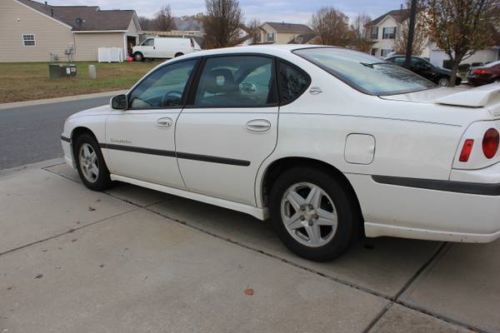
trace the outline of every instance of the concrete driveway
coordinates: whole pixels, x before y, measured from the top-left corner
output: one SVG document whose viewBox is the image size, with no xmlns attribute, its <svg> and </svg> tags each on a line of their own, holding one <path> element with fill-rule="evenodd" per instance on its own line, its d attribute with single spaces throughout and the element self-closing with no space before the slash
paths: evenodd
<svg viewBox="0 0 500 333">
<path fill-rule="evenodd" d="M 484 245 L 451 244 L 383 238 L 359 245 L 335 262 L 319 264 L 300 259 L 286 250 L 275 236 L 269 225 L 242 214 L 121 183 L 106 193 L 91 192 L 81 185 L 74 171 L 58 163 L 0 174 L 0 332 L 363 332 L 500 332 L 500 242 Z"/>
</svg>

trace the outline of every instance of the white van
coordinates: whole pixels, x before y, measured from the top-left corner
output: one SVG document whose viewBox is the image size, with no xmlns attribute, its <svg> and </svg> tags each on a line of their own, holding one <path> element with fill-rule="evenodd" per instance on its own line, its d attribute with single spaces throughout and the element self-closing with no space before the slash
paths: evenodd
<svg viewBox="0 0 500 333">
<path fill-rule="evenodd" d="M 136 61 L 141 61 L 145 59 L 158 58 L 172 58 L 197 51 L 201 50 L 201 48 L 193 38 L 167 37 L 152 37 L 145 40 L 138 46 L 133 47 L 132 54 Z"/>
</svg>

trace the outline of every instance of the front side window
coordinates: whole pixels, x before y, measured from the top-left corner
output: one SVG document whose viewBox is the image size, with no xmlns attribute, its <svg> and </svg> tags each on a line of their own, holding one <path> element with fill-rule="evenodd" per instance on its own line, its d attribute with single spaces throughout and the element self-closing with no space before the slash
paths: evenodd
<svg viewBox="0 0 500 333">
<path fill-rule="evenodd" d="M 159 68 L 145 78 L 132 92 L 129 96 L 129 109 L 150 109 L 173 108 L 181 107 L 183 103 L 183 98 L 186 88 L 187 83 L 198 60 L 189 60 L 163 66 Z"/>
<path fill-rule="evenodd" d="M 434 88 L 435 84 L 416 74 L 404 68 L 360 52 L 344 49 L 336 48 L 323 47 L 319 48 L 308 48 L 295 50 L 294 53 L 302 57 L 328 72 L 356 89 L 367 94 L 374 95 L 391 95 L 419 91 Z"/>
<path fill-rule="evenodd" d="M 309 86 L 311 82 L 310 76 L 298 68 L 289 64 L 280 61 L 278 69 L 278 79 L 280 100 L 281 99 L 280 103 L 285 104 L 289 103 L 298 98 Z"/>
<path fill-rule="evenodd" d="M 384 27 L 383 30 L 383 39 L 395 39 L 396 35 L 396 27 Z"/>
<path fill-rule="evenodd" d="M 229 56 L 210 58 L 207 60 L 200 78 L 197 91 L 195 97 L 194 105 L 200 107 L 260 107 L 272 105 L 277 103 L 273 65 L 273 59 L 268 57 L 254 56 Z"/>
<path fill-rule="evenodd" d="M 142 46 L 154 46 L 154 39 L 152 38 L 148 38 L 150 39 L 146 39 L 142 44 Z"/>
<path fill-rule="evenodd" d="M 33 34 L 23 34 L 23 42 L 24 46 L 35 46 L 36 44 L 35 39 L 35 35 Z"/>
</svg>

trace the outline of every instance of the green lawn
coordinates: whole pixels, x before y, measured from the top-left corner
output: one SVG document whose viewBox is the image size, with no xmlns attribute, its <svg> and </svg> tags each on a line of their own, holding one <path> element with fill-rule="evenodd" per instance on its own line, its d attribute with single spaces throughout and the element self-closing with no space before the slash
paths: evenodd
<svg viewBox="0 0 500 333">
<path fill-rule="evenodd" d="M 160 62 L 128 63 L 103 63 L 81 62 L 76 64 L 78 73 L 76 77 L 71 79 L 65 78 L 54 80 L 48 79 L 48 63 L 0 63 L 0 103 L 22 101 L 67 96 L 124 89 L 128 89 L 142 76 L 155 66 Z M 96 64 L 97 74 L 97 80 L 91 80 L 88 77 L 88 64 Z"/>
</svg>

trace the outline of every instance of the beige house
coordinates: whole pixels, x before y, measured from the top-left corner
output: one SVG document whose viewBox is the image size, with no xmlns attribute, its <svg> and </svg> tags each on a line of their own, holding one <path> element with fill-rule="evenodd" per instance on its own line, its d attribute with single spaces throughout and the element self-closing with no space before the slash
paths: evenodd
<svg viewBox="0 0 500 333">
<path fill-rule="evenodd" d="M 137 44 L 141 30 L 137 15 L 134 10 L 101 10 L 96 6 L 56 6 L 29 0 L 0 0 L 0 62 L 43 62 L 51 60 L 67 60 L 69 56 L 73 61 L 96 61 L 99 47 L 115 47 L 123 49 L 123 54 L 127 55 L 130 47 Z"/>
<path fill-rule="evenodd" d="M 260 26 L 260 43 L 266 43 L 287 44 L 296 38 L 297 36 L 302 35 L 313 33 L 313 32 L 307 25 L 301 24 L 270 22 L 266 22 Z"/>
</svg>

